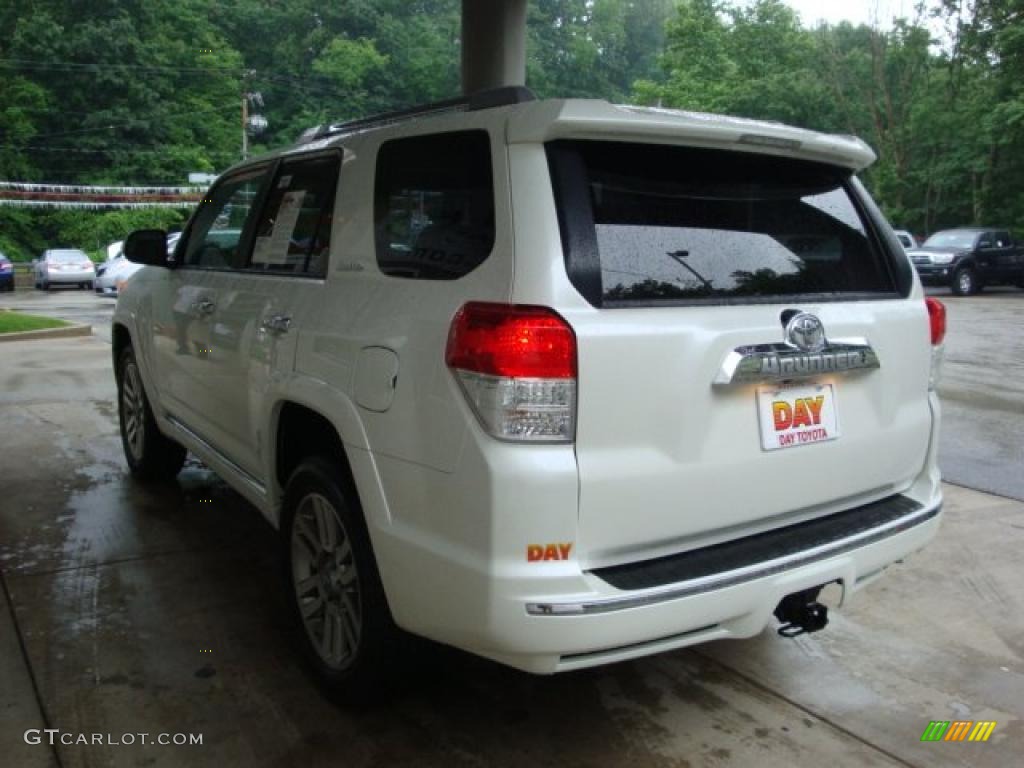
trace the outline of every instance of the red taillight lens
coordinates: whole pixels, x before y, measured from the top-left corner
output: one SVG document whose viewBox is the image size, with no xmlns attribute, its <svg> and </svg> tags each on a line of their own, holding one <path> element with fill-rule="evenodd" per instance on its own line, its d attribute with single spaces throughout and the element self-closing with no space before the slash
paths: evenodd
<svg viewBox="0 0 1024 768">
<path fill-rule="evenodd" d="M 947 321 L 946 320 L 946 308 L 944 304 L 937 299 L 928 296 L 925 300 L 929 316 L 931 340 L 932 345 L 938 345 L 942 343 L 946 334 Z"/>
<path fill-rule="evenodd" d="M 469 302 L 460 309 L 453 320 L 448 339 L 445 358 L 448 367 L 501 377 L 519 378 L 574 379 L 577 372 L 575 335 L 567 322 L 551 309 L 542 307 Z"/>
</svg>

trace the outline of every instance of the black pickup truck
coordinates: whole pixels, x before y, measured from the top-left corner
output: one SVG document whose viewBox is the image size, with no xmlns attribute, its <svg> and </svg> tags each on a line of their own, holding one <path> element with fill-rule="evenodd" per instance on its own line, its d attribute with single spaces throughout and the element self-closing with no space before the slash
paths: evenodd
<svg viewBox="0 0 1024 768">
<path fill-rule="evenodd" d="M 1024 289 L 1024 247 L 1017 245 L 1007 229 L 970 227 L 940 231 L 932 235 L 919 247 L 907 251 L 924 284 L 949 285 L 956 295 L 971 295 L 987 285 L 1016 285 Z"/>
</svg>

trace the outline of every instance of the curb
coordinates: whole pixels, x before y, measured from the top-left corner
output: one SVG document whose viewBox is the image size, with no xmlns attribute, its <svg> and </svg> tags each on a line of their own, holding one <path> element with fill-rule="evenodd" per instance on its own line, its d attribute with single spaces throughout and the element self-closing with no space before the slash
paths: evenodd
<svg viewBox="0 0 1024 768">
<path fill-rule="evenodd" d="M 84 337 L 93 335 L 92 326 L 87 324 L 75 324 L 57 328 L 0 334 L 0 343 L 6 342 L 61 338 Z"/>
</svg>

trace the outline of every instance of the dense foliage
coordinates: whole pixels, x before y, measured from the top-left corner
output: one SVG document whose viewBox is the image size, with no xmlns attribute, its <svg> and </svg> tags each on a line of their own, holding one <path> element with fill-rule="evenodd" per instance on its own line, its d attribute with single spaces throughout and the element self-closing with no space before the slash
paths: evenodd
<svg viewBox="0 0 1024 768">
<path fill-rule="evenodd" d="M 1024 0 L 941 0 L 885 30 L 845 24 L 808 29 L 780 0 L 529 0 L 528 84 L 541 96 L 588 96 L 773 119 L 817 129 L 859 134 L 875 148 L 880 161 L 865 177 L 893 222 L 920 232 L 971 221 L 1024 226 L 1024 52 Z M 290 142 L 307 126 L 454 95 L 459 86 L 459 0 L 287 0 L 112 0 L 103 4 L 73 0 L 0 1 L 0 180 L 179 185 L 190 171 L 221 171 L 240 158 L 242 93 L 260 92 L 269 129 L 251 140 L 253 152 Z M 97 248 L 137 225 L 180 225 L 182 214 L 174 211 L 54 212 L 0 207 L 0 250 L 25 259 L 49 243 Z"/>
<path fill-rule="evenodd" d="M 684 0 L 669 23 L 660 79 L 636 83 L 636 101 L 778 120 L 819 130 L 858 135 L 872 145 L 880 160 L 864 175 L 891 222 L 924 234 L 939 228 L 973 223 L 1024 226 L 1024 0 L 942 0 L 930 8 L 919 6 L 915 20 L 898 20 L 888 31 L 847 24 L 806 29 L 791 9 L 777 0 L 759 0 L 748 5 L 710 0 Z"/>
</svg>

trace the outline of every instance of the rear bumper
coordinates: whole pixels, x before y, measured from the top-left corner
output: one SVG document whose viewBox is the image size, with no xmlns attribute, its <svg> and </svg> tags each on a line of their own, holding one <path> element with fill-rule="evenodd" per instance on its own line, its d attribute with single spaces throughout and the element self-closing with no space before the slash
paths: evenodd
<svg viewBox="0 0 1024 768">
<path fill-rule="evenodd" d="M 619 590 L 590 572 L 582 575 L 591 588 L 589 594 L 546 596 L 524 601 L 521 595 L 507 595 L 495 606 L 493 646 L 471 649 L 481 654 L 535 673 L 559 672 L 623 660 L 721 638 L 743 638 L 759 634 L 772 620 L 773 609 L 788 594 L 837 581 L 843 588 L 843 600 L 879 575 L 885 568 L 924 546 L 936 533 L 941 515 L 941 503 L 918 514 L 918 523 L 864 545 L 834 554 L 805 558 L 797 565 L 773 570 L 770 563 L 763 563 L 765 575 L 759 577 L 732 571 L 716 574 L 723 587 L 684 582 L 643 590 Z M 587 613 L 560 613 L 557 608 L 546 616 L 529 613 L 538 606 L 586 607 Z"/>
<path fill-rule="evenodd" d="M 652 561 L 593 569 L 572 550 L 577 524 L 575 457 L 571 446 L 535 446 L 533 450 L 491 442 L 485 452 L 466 447 L 458 470 L 450 476 L 378 455 L 374 456 L 389 492 L 390 522 L 370 530 L 395 622 L 407 630 L 529 672 L 547 674 L 620 661 L 717 639 L 753 637 L 774 621 L 773 610 L 786 595 L 837 582 L 845 600 L 893 564 L 925 546 L 936 533 L 941 519 L 942 495 L 937 463 L 939 402 L 931 392 L 932 432 L 921 472 L 907 488 L 892 488 L 885 497 L 829 516 L 844 519 L 832 526 L 824 516 L 798 524 L 766 544 L 758 533 L 719 545 L 731 553 L 696 551 L 704 562 L 682 562 L 695 552 L 662 558 L 670 564 L 651 577 Z M 529 558 L 526 543 L 546 545 L 542 558 Z M 632 569 L 648 572 L 624 576 L 611 571 Z M 405 499 L 395 488 L 415 489 Z M 451 526 L 446 536 L 437 535 L 444 525 Z"/>
<path fill-rule="evenodd" d="M 47 273 L 44 279 L 51 284 L 77 284 L 91 282 L 95 280 L 95 273 L 91 271 L 86 271 L 73 271 L 52 272 Z"/>
<path fill-rule="evenodd" d="M 532 673 L 547 674 L 616 662 L 713 640 L 753 637 L 774 621 L 773 610 L 785 596 L 824 584 L 839 583 L 844 601 L 892 565 L 925 546 L 939 528 L 942 500 L 933 463 L 905 493 L 880 502 L 897 501 L 891 515 L 875 516 L 872 503 L 834 516 L 867 516 L 870 524 L 833 529 L 834 537 L 813 529 L 823 518 L 804 524 L 808 536 L 784 535 L 779 540 L 797 539 L 801 545 L 785 549 L 756 543 L 739 557 L 717 552 L 710 558 L 675 570 L 663 568 L 652 578 L 647 574 L 610 573 L 615 568 L 584 570 L 576 559 L 514 563 L 486 558 L 462 558 L 413 540 L 391 541 L 384 546 L 396 560 L 381 563 L 386 586 L 397 562 L 405 571 L 401 595 L 388 591 L 396 621 L 405 629 Z"/>
</svg>

